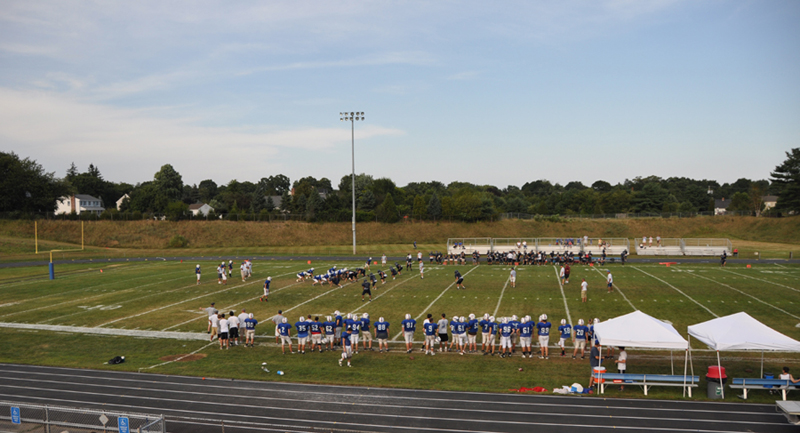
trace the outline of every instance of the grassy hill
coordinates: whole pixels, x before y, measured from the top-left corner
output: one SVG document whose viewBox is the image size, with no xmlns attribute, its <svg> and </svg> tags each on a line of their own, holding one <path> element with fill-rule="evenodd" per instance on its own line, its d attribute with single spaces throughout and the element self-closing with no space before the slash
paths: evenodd
<svg viewBox="0 0 800 433">
<path fill-rule="evenodd" d="M 470 223 L 451 222 L 391 224 L 375 223 L 359 223 L 357 229 L 359 245 L 407 245 L 415 241 L 422 245 L 443 245 L 449 237 L 577 237 L 585 235 L 595 238 L 658 236 L 666 238 L 718 237 L 727 238 L 744 245 L 767 243 L 800 245 L 800 218 L 706 217 L 677 219 L 652 218 L 621 220 L 564 220 L 560 222 L 508 220 L 496 222 Z M 351 223 L 188 221 L 178 222 L 156 221 L 97 221 L 85 223 L 85 240 L 87 246 L 134 249 L 165 249 L 173 236 L 180 235 L 187 239 L 189 248 L 238 248 L 316 246 L 346 246 L 352 243 Z M 39 240 L 60 243 L 80 243 L 81 222 L 69 221 L 40 221 L 38 229 Z M 0 238 L 33 241 L 35 225 L 30 221 L 0 221 Z M 6 246 L 16 245 L 9 241 Z"/>
</svg>

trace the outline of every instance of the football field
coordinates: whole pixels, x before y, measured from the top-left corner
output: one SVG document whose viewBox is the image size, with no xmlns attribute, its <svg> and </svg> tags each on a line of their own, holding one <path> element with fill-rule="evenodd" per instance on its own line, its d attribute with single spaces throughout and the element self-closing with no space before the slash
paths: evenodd
<svg viewBox="0 0 800 433">
<path fill-rule="evenodd" d="M 422 342 L 422 321 L 430 312 L 434 318 L 488 314 L 503 317 L 547 314 L 555 329 L 563 318 L 574 326 L 578 320 L 608 319 L 637 310 L 671 323 L 686 338 L 686 326 L 742 311 L 794 339 L 800 339 L 800 267 L 787 265 L 704 265 L 691 262 L 669 266 L 645 263 L 613 264 L 606 267 L 573 265 L 569 283 L 560 284 L 557 266 L 518 266 L 516 288 L 509 283 L 510 266 L 430 265 L 426 256 L 424 279 L 420 276 L 415 259 L 412 269 L 377 285 L 371 302 L 361 300 L 361 280 L 337 287 L 296 281 L 296 274 L 311 267 L 323 272 L 332 266 L 353 268 L 363 266 L 363 261 L 254 261 L 253 276 L 243 283 L 236 265 L 227 285 L 218 284 L 215 268 L 222 258 L 201 262 L 153 260 L 139 263 L 56 267 L 56 280 L 47 281 L 45 268 L 38 275 L 29 268 L 0 269 L 0 323 L 6 330 L 0 362 L 117 369 L 215 377 L 358 385 L 503 392 L 523 386 L 557 387 L 588 382 L 588 360 L 571 359 L 571 341 L 565 358 L 554 347 L 558 337 L 551 337 L 551 359 L 522 359 L 518 353 L 510 359 L 472 354 L 442 353 L 432 357 L 421 354 L 418 343 L 412 356 L 406 354 L 400 338 L 400 323 L 407 313 L 419 321 L 415 340 Z M 352 369 L 337 367 L 338 353 L 283 355 L 275 343 L 271 317 L 281 309 L 292 324 L 305 315 L 319 316 L 321 322 L 336 309 L 343 313 L 368 314 L 372 322 L 383 316 L 390 323 L 391 353 L 364 351 L 354 356 Z M 256 347 L 221 350 L 216 342 L 208 342 L 206 308 L 212 303 L 222 312 L 246 310 L 258 319 Z M 629 349 L 629 372 L 670 373 L 670 352 Z M 757 377 L 761 353 L 723 353 L 730 377 Z M 767 354 L 766 371 L 776 372 L 785 364 L 800 371 L 800 357 L 796 354 Z M 693 340 L 694 374 L 704 376 L 706 366 L 715 363 L 714 354 Z M 681 392 L 674 389 L 654 389 L 650 396 L 679 399 Z M 259 301 L 265 277 L 272 277 L 270 302 Z M 127 362 L 119 367 L 102 364 L 116 355 L 126 355 Z M 453 272 L 460 270 L 467 290 L 456 290 Z M 580 285 L 583 278 L 588 282 L 588 303 L 580 302 Z M 612 271 L 615 291 L 606 293 L 606 273 Z M 675 353 L 675 372 L 683 369 L 683 353 Z M 196 285 L 194 269 L 199 263 L 203 270 L 201 285 Z M 286 375 L 266 374 L 260 367 L 266 361 L 271 371 L 282 370 Z M 769 400 L 766 393 L 753 392 L 749 401 Z M 640 397 L 642 393 L 627 389 L 623 396 Z M 704 398 L 705 392 L 697 391 L 694 398 Z M 607 396 L 623 394 L 609 389 Z M 372 265 L 373 273 L 382 266 Z"/>
</svg>

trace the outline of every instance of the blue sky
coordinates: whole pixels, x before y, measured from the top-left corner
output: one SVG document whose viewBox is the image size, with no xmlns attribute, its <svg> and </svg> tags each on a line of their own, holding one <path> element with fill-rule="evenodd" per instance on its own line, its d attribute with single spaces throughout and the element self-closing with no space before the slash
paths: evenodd
<svg viewBox="0 0 800 433">
<path fill-rule="evenodd" d="M 335 183 L 350 171 L 350 128 L 337 115 L 344 110 L 365 111 L 367 120 L 356 123 L 356 171 L 393 179 L 401 186 L 413 181 L 461 181 L 505 187 L 543 178 L 556 182 L 605 180 L 613 183 L 638 176 L 682 176 L 731 182 L 741 177 L 762 179 L 785 158 L 784 152 L 800 143 L 800 1 L 599 0 L 552 2 L 402 1 L 214 2 L 4 1 L 0 13 L 0 149 L 31 157 L 61 177 L 73 160 L 82 171 L 93 162 L 109 181 L 148 181 L 161 165 L 171 163 L 187 182 L 251 180 L 282 173 L 294 180 L 304 176 L 327 177 Z"/>
</svg>

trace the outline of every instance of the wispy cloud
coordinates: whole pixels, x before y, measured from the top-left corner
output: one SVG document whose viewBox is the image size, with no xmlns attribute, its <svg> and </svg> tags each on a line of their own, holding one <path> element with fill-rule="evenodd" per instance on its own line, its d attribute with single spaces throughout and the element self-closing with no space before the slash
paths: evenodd
<svg viewBox="0 0 800 433">
<path fill-rule="evenodd" d="M 239 72 L 238 75 L 247 75 L 262 72 L 291 70 L 308 69 L 335 68 L 340 68 L 364 66 L 399 65 L 403 64 L 408 65 L 429 65 L 434 63 L 434 59 L 432 55 L 428 53 L 419 51 L 413 52 L 396 52 L 382 53 L 366 56 L 346 59 L 325 61 L 309 61 L 297 62 L 273 65 L 249 69 Z"/>
</svg>

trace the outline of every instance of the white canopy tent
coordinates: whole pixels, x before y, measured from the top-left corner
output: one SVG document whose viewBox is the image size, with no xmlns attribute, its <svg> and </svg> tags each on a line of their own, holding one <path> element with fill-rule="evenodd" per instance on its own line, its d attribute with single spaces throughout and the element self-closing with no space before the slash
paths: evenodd
<svg viewBox="0 0 800 433">
<path fill-rule="evenodd" d="M 686 382 L 687 370 L 690 360 L 689 344 L 672 325 L 637 310 L 631 313 L 608 320 L 594 325 L 595 338 L 599 340 L 601 346 L 634 347 L 664 349 L 670 349 L 672 372 L 674 376 L 674 365 L 672 361 L 672 350 L 685 350 L 684 377 L 684 386 Z M 693 377 L 693 365 L 692 370 Z"/>
<path fill-rule="evenodd" d="M 721 370 L 719 351 L 735 351 L 758 350 L 762 351 L 761 376 L 763 378 L 763 351 L 777 351 L 800 352 L 800 342 L 776 331 L 743 312 L 714 319 L 688 327 L 689 337 L 695 337 L 717 353 L 718 368 Z M 721 393 L 724 399 L 724 386 Z"/>
</svg>

